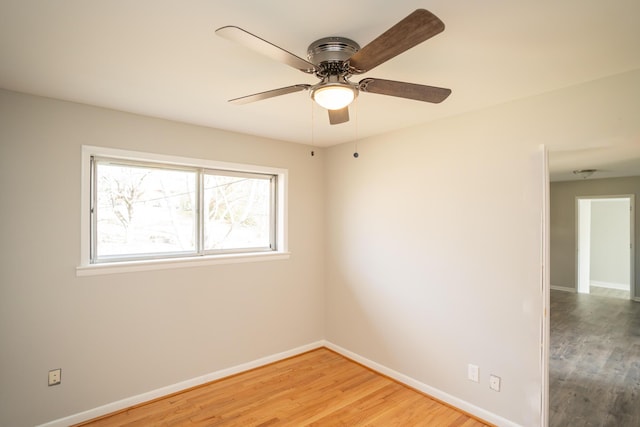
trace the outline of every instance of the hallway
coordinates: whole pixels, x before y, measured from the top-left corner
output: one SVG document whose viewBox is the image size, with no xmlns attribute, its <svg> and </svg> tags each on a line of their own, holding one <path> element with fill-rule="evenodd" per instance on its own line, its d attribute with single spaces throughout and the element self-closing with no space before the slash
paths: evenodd
<svg viewBox="0 0 640 427">
<path fill-rule="evenodd" d="M 640 303 L 625 299 L 557 291 L 551 291 L 551 336 L 549 370 L 550 391 L 549 400 L 550 413 L 549 422 L 550 427 L 573 426 L 612 426 L 619 427 L 640 425 L 640 408 L 638 404 L 640 389 Z"/>
</svg>

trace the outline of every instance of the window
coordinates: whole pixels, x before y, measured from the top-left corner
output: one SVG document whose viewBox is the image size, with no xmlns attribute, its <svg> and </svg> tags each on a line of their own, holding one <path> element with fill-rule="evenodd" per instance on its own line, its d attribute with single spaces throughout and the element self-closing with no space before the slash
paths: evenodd
<svg viewBox="0 0 640 427">
<path fill-rule="evenodd" d="M 129 152 L 91 147 L 83 147 L 83 169 L 88 181 L 88 206 L 87 231 L 83 230 L 83 242 L 89 240 L 83 251 L 82 267 L 137 261 L 161 261 L 191 258 L 195 259 L 281 253 L 286 250 L 284 211 L 286 171 L 248 165 L 241 165 Z"/>
</svg>

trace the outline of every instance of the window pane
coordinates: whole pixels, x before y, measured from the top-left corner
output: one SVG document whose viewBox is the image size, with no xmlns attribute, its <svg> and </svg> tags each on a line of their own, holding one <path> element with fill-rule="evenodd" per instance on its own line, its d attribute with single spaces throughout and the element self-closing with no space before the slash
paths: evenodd
<svg viewBox="0 0 640 427">
<path fill-rule="evenodd" d="M 204 174 L 204 250 L 242 249 L 247 248 L 270 248 L 271 228 L 271 177 L 257 178 L 246 176 L 229 176 Z"/>
<path fill-rule="evenodd" d="M 95 182 L 97 195 L 96 218 L 96 258 L 146 254 L 192 252 L 196 250 L 196 171 L 164 169 L 136 165 L 118 164 L 97 161 Z"/>
</svg>

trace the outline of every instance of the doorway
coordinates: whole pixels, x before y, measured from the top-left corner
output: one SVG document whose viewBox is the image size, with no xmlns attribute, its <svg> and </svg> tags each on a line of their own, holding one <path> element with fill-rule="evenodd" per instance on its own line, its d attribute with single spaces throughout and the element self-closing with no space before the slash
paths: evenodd
<svg viewBox="0 0 640 427">
<path fill-rule="evenodd" d="M 620 195 L 618 196 L 593 196 L 576 198 L 576 290 L 580 293 L 593 293 L 604 296 L 622 297 L 628 299 L 635 298 L 633 284 L 634 249 L 632 244 L 633 238 L 633 223 L 634 195 Z"/>
</svg>

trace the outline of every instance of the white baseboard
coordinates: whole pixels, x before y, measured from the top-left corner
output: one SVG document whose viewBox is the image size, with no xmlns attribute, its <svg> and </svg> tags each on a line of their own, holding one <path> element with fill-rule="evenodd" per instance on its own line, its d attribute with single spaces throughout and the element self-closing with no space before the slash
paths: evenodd
<svg viewBox="0 0 640 427">
<path fill-rule="evenodd" d="M 325 340 L 322 340 L 296 348 L 208 374 L 114 402 L 76 414 L 48 422 L 38 427 L 64 427 L 75 424 L 130 407 L 164 396 L 213 381 L 275 362 L 322 347 L 326 347 L 371 369 L 387 376 L 395 380 L 486 421 L 504 427 L 518 427 L 517 424 L 497 415 L 414 379 L 370 360 Z"/>
<path fill-rule="evenodd" d="M 550 289 L 553 290 L 576 293 L 576 291 L 575 287 L 566 286 L 552 285 L 551 284 Z"/>
<path fill-rule="evenodd" d="M 609 282 L 597 281 L 591 281 L 590 284 L 592 286 L 618 290 L 628 291 L 630 290 L 630 286 L 628 284 L 618 283 Z"/>
<path fill-rule="evenodd" d="M 383 374 L 397 381 L 442 401 L 452 406 L 475 416 L 483 420 L 502 427 L 519 427 L 519 425 L 502 417 L 435 388 L 414 379 L 408 376 L 372 361 L 334 344 L 330 342 L 325 342 L 326 347 L 367 367 L 375 371 Z"/>
<path fill-rule="evenodd" d="M 124 409 L 167 395 L 229 376 L 285 359 L 326 345 L 323 340 L 293 349 L 262 358 L 249 362 L 184 381 L 114 402 L 92 409 L 43 424 L 38 427 L 65 427 L 85 421 L 120 410 Z"/>
</svg>

